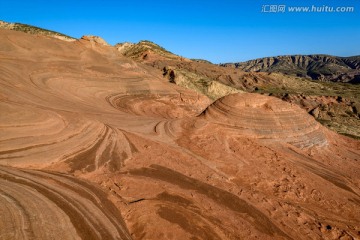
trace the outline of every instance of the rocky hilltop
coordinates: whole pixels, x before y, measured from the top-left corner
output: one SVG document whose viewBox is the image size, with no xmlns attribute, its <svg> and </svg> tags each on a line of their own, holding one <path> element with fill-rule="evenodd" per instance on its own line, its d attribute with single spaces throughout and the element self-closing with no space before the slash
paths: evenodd
<svg viewBox="0 0 360 240">
<path fill-rule="evenodd" d="M 127 43 L 129 42 L 115 44 L 115 48 L 116 48 L 125 56 L 130 57 L 137 60 L 146 60 L 151 59 L 153 55 L 157 55 L 157 58 L 161 57 L 163 59 L 180 59 L 181 57 L 174 54 L 162 47 L 157 44 L 147 40 L 143 40 L 137 43 Z"/>
<path fill-rule="evenodd" d="M 110 46 L 104 39 L 98 36 L 89 35 L 85 35 L 81 37 L 81 40 L 87 41 L 94 45 L 95 44 L 100 44 L 106 46 Z"/>
<path fill-rule="evenodd" d="M 322 80 L 340 82 L 360 83 L 360 56 L 348 57 L 340 57 L 325 55 L 291 55 L 289 56 L 283 56 L 263 58 L 237 63 L 233 63 L 221 64 L 221 66 L 230 67 L 234 67 L 249 72 L 276 72 L 301 77 L 305 77 L 317 80 Z"/>
<path fill-rule="evenodd" d="M 5 29 L 23 32 L 31 34 L 34 34 L 38 35 L 47 36 L 55 38 L 66 41 L 75 41 L 76 39 L 72 37 L 68 36 L 64 34 L 49 30 L 29 25 L 20 23 L 10 23 L 3 21 L 0 20 L 0 29 Z"/>
</svg>

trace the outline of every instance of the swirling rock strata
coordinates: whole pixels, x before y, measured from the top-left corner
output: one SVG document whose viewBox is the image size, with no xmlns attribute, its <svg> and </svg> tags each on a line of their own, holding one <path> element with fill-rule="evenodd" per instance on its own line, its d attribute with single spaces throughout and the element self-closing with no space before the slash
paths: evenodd
<svg viewBox="0 0 360 240">
<path fill-rule="evenodd" d="M 12 168 L 0 166 L 0 210 L 1 214 L 0 223 L 1 230 L 0 235 L 2 239 L 59 239 L 60 235 L 62 239 L 131 239 L 126 227 L 119 212 L 102 191 L 92 185 L 69 176 L 54 173 L 25 170 L 19 170 Z"/>
<path fill-rule="evenodd" d="M 320 126 L 305 111 L 270 97 L 254 94 L 231 95 L 218 100 L 209 106 L 210 100 L 203 95 L 170 83 L 158 70 L 125 57 L 115 48 L 85 41 L 69 42 L 0 29 L 0 171 L 0 238 L 9 239 L 250 239 L 283 239 L 358 238 L 360 213 L 359 142 L 336 134 Z"/>
<path fill-rule="evenodd" d="M 279 99 L 258 94 L 234 94 L 222 98 L 218 100 L 205 110 L 204 115 L 207 120 L 228 126 L 236 129 L 239 134 L 256 138 L 278 140 L 292 143 L 297 146 L 301 147 L 319 145 L 325 145 L 327 141 L 323 131 L 324 128 L 303 110 L 297 106 L 288 104 Z"/>
</svg>

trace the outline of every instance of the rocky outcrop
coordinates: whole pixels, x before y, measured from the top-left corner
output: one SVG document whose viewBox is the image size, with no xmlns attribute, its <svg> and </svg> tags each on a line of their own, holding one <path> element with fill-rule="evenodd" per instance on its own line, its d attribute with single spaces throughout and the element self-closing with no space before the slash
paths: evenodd
<svg viewBox="0 0 360 240">
<path fill-rule="evenodd" d="M 126 42 L 122 43 L 119 43 L 115 45 L 115 47 L 120 53 L 124 53 L 129 49 L 135 45 L 134 43 Z"/>
<path fill-rule="evenodd" d="M 215 81 L 203 75 L 192 72 L 185 69 L 177 69 L 176 67 L 168 66 L 163 68 L 163 76 L 168 78 L 169 82 L 174 83 L 178 85 L 186 88 L 191 89 L 201 94 L 207 95 L 210 99 L 215 100 L 227 95 L 242 92 L 242 91 L 232 87 L 224 84 L 218 81 Z"/>
<path fill-rule="evenodd" d="M 114 46 L 125 56 L 130 57 L 134 59 L 144 61 L 142 60 L 148 61 L 161 59 L 162 60 L 177 59 L 181 59 L 182 57 L 176 55 L 168 51 L 162 47 L 150 41 L 144 40 L 143 40 L 135 44 L 133 43 L 124 42 L 126 43 L 119 43 Z"/>
<path fill-rule="evenodd" d="M 110 46 L 104 39 L 98 36 L 88 35 L 86 35 L 81 37 L 82 40 L 88 41 L 92 43 L 108 46 Z"/>
<path fill-rule="evenodd" d="M 14 26 L 15 24 L 14 23 L 10 23 L 3 21 L 0 20 L 0 28 L 6 29 L 10 29 L 11 30 Z"/>
</svg>

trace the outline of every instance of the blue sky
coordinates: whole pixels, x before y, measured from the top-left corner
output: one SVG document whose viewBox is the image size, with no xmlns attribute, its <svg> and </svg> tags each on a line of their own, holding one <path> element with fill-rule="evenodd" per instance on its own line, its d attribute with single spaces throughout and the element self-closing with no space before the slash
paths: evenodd
<svg viewBox="0 0 360 240">
<path fill-rule="evenodd" d="M 77 38 L 89 34 L 101 36 L 111 44 L 128 41 L 150 40 L 179 55 L 190 58 L 203 58 L 218 63 L 243 61 L 261 57 L 291 54 L 316 54 L 321 53 L 342 56 L 360 55 L 360 0 L 250 0 L 244 1 L 238 0 L 206 1 L 202 0 L 156 1 L 98 1 L 67 0 L 57 1 L 4 1 L 0 5 L 0 19 L 9 22 L 19 22 L 54 30 Z M 292 13 L 288 11 L 288 6 L 326 6 L 334 7 L 341 6 L 353 6 L 355 11 L 351 13 L 318 13 Z M 285 13 L 268 13 L 261 12 L 263 5 L 268 12 L 268 5 L 286 5 Z"/>
</svg>

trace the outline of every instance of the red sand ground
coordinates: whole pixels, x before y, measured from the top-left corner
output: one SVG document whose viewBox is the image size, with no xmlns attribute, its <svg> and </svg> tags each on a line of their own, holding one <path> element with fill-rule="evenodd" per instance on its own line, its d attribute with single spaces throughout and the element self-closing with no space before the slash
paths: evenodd
<svg viewBox="0 0 360 240">
<path fill-rule="evenodd" d="M 84 41 L 69 42 L 0 29 L 0 130 L 0 239 L 246 239 L 360 239 L 360 142 L 337 134 L 326 129 L 300 108 L 272 97 L 255 94 L 237 94 L 224 97 L 211 104 L 206 97 L 168 82 L 158 71 L 124 57 L 112 47 Z"/>
</svg>

